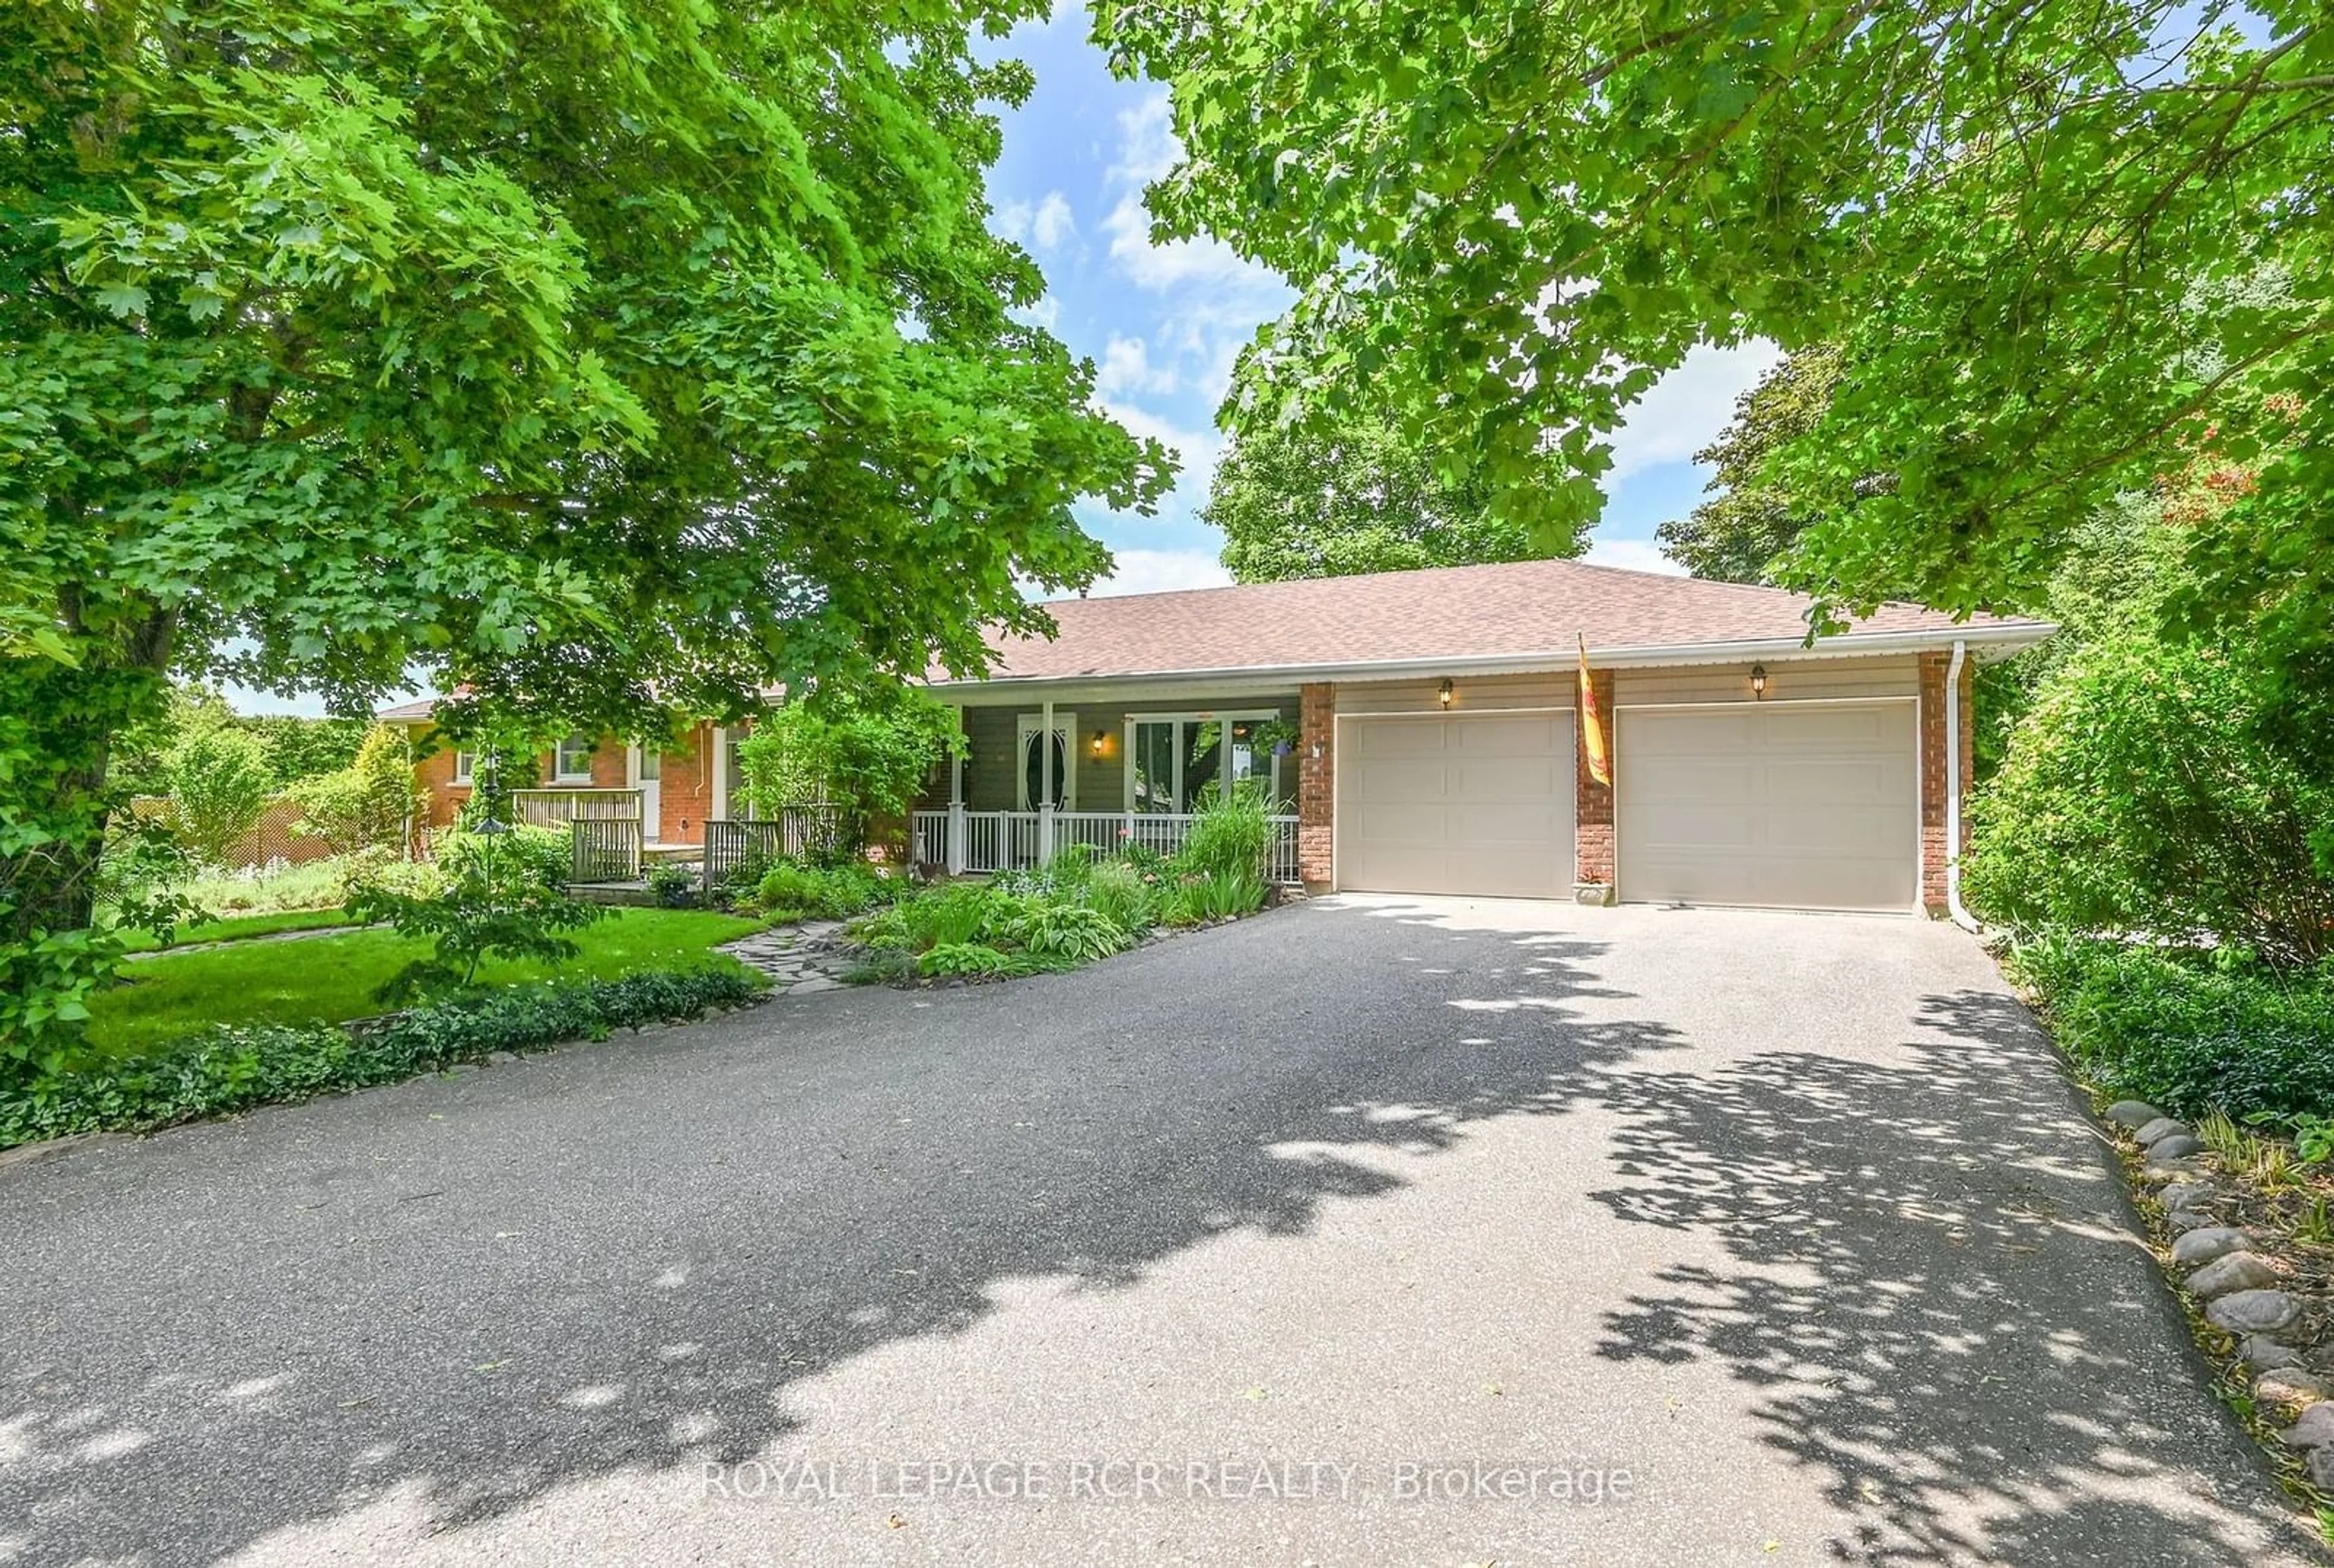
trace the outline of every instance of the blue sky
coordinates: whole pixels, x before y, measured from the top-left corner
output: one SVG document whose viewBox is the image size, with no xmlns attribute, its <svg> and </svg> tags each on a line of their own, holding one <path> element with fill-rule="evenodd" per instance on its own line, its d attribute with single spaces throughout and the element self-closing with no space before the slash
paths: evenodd
<svg viewBox="0 0 2334 1568">
<path fill-rule="evenodd" d="M 1114 514 L 1097 505 L 1081 510 L 1081 522 L 1116 553 L 1116 572 L 1096 592 L 1137 592 L 1223 584 L 1220 534 L 1197 519 L 1223 438 L 1213 422 L 1239 349 L 1294 297 L 1283 284 L 1213 241 L 1152 245 L 1142 190 L 1176 159 L 1163 84 L 1114 81 L 1091 43 L 1084 5 L 1063 0 L 1050 24 L 1020 26 L 998 50 L 1029 62 L 1037 83 L 1031 100 L 1005 117 L 1004 150 L 990 181 L 994 228 L 1028 249 L 1049 282 L 1037 315 L 1076 352 L 1096 362 L 1100 398 L 1126 428 L 1173 446 L 1183 462 L 1176 488 L 1153 517 Z M 1646 395 L 1616 440 L 1608 505 L 1588 557 L 1612 565 L 1672 571 L 1652 543 L 1654 526 L 1694 505 L 1707 479 L 1690 457 L 1724 425 L 1735 399 L 1773 361 L 1770 349 L 1757 345 L 1731 351 L 1702 350 Z M 229 688 L 228 697 L 246 712 L 321 713 L 320 702 Z"/>
<path fill-rule="evenodd" d="M 1212 241 L 1152 245 L 1141 191 L 1176 159 L 1163 84 L 1114 82 L 1087 35 L 1084 7 L 1064 1 L 1048 24 L 1024 24 L 1001 48 L 1030 63 L 1038 85 L 1027 105 L 1006 117 L 1004 153 L 990 182 L 995 228 L 1030 251 L 1049 282 L 1038 316 L 1075 351 L 1096 361 L 1101 399 L 1129 429 L 1166 440 L 1184 460 L 1177 488 L 1153 519 L 1090 508 L 1081 520 L 1117 553 L 1119 568 L 1101 592 L 1130 592 L 1221 583 L 1220 535 L 1197 519 L 1223 438 L 1213 424 L 1239 348 L 1294 297 L 1277 278 Z M 1656 524 L 1693 506 L 1707 479 L 1690 457 L 1723 426 L 1735 400 L 1773 361 L 1771 349 L 1760 345 L 1731 351 L 1703 350 L 1647 395 L 1617 440 L 1606 515 L 1595 534 L 1590 558 L 1615 565 L 1673 571 L 1651 542 Z"/>
</svg>

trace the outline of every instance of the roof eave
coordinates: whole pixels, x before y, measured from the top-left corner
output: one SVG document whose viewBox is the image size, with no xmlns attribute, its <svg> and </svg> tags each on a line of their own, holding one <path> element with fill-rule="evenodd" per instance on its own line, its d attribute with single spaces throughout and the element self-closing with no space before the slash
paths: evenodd
<svg viewBox="0 0 2334 1568">
<path fill-rule="evenodd" d="M 1423 674 L 1476 676 L 1529 673 L 1572 667 L 1580 656 L 1577 648 L 1539 652 L 1266 666 L 1228 666 L 1130 672 L 1095 671 L 1047 676 L 1013 676 L 930 682 L 930 689 L 943 698 L 955 694 L 1111 684 L 1134 685 L 1220 679 L 1248 684 L 1273 680 L 1304 683 L 1398 678 Z M 2004 657 L 2043 640 L 2059 630 L 2055 622 L 2028 621 L 1905 632 L 1844 633 L 1818 640 L 1812 647 L 1802 638 L 1760 639 L 1693 643 L 1587 648 L 1587 659 L 1593 669 L 1635 669 L 1802 659 L 1876 656 L 1948 649 L 1959 641 L 1982 656 Z"/>
</svg>

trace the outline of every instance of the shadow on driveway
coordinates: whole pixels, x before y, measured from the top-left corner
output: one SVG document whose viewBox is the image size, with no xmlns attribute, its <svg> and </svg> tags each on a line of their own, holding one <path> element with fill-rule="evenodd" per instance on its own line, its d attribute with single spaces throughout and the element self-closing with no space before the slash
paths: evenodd
<svg viewBox="0 0 2334 1568">
<path fill-rule="evenodd" d="M 784 1391 L 888 1342 L 962 1333 L 996 1312 L 1001 1284 L 1067 1275 L 1084 1290 L 1133 1286 L 1162 1261 L 1232 1232 L 1302 1236 L 1329 1205 L 1401 1203 L 1387 1154 L 1432 1158 L 1490 1119 L 1595 1111 L 1619 1130 L 1567 1146 L 1554 1177 L 1589 1188 L 1627 1234 L 1688 1231 L 1721 1240 L 1736 1266 L 1649 1267 L 1600 1342 L 1555 1352 L 1620 1360 L 1714 1359 L 1760 1393 L 1762 1439 L 1788 1465 L 1816 1469 L 1852 1528 L 1834 1541 L 1843 1558 L 1874 1562 L 2238 1561 L 2224 1513 L 2178 1491 L 2160 1450 L 2167 1420 L 2188 1419 L 2194 1391 L 2165 1403 L 2127 1348 L 2161 1361 L 2174 1324 L 2122 1226 L 2066 1091 L 2021 1009 L 1971 989 L 1935 995 L 1864 1054 L 1763 1047 L 1777 928 L 1855 986 L 1862 969 L 1821 928 L 1761 928 L 1766 947 L 1655 912 L 1407 903 L 1313 907 L 1173 940 L 1075 975 L 924 996 L 885 992 L 782 1001 L 743 1015 L 495 1069 L 66 1155 L 1 1175 L 0 1561 L 207 1561 L 400 1491 L 441 1531 L 511 1514 L 561 1485 L 621 1472 L 736 1462 L 792 1430 Z M 2231 1429 L 2183 1432 L 2215 1474 L 2265 1496 Z"/>
</svg>

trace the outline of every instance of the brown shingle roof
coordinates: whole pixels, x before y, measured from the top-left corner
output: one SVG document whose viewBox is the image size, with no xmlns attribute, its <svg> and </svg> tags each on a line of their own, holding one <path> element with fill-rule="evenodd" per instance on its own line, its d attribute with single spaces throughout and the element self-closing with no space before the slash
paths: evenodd
<svg viewBox="0 0 2334 1568">
<path fill-rule="evenodd" d="M 995 637 L 993 678 L 1057 678 L 1377 664 L 1408 660 L 1500 659 L 1567 653 L 1584 636 L 1591 652 L 1684 649 L 1699 644 L 1798 640 L 1806 635 L 1808 598 L 1779 590 L 1554 560 L 1537 561 L 1049 602 L 1060 633 L 1055 640 Z M 1933 634 L 1939 640 L 2030 625 L 2038 640 L 2049 625 L 1982 615 L 1964 622 L 1924 606 L 1891 603 L 1851 629 L 1856 633 Z"/>
<path fill-rule="evenodd" d="M 407 722 L 426 720 L 433 717 L 436 698 L 424 698 L 391 707 L 379 710 L 374 717 L 377 720 L 384 722 Z"/>
</svg>

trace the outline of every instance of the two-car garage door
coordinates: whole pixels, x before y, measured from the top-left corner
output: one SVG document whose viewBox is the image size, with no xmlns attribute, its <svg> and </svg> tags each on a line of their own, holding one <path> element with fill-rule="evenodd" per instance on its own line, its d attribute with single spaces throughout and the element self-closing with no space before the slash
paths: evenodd
<svg viewBox="0 0 2334 1568">
<path fill-rule="evenodd" d="M 1624 709 L 1619 717 L 1616 792 L 1617 871 L 1622 897 L 1633 900 L 1857 909 L 1908 910 L 1916 902 L 1917 795 L 1914 705 L 1909 701 L 1732 704 L 1723 707 Z"/>
<path fill-rule="evenodd" d="M 1625 707 L 1615 717 L 1616 871 L 1624 900 L 1905 911 L 1918 901 L 1916 707 L 1911 700 L 1847 700 Z M 1340 723 L 1336 795 L 1337 885 L 1352 890 L 1520 897 L 1567 897 L 1574 884 L 1575 725 L 1569 711 L 1354 717 Z"/>
<path fill-rule="evenodd" d="M 1574 731 L 1569 711 L 1357 717 L 1341 724 L 1336 794 L 1337 881 L 1342 888 L 1367 890 L 1546 898 L 1569 895 L 1574 880 Z"/>
</svg>

